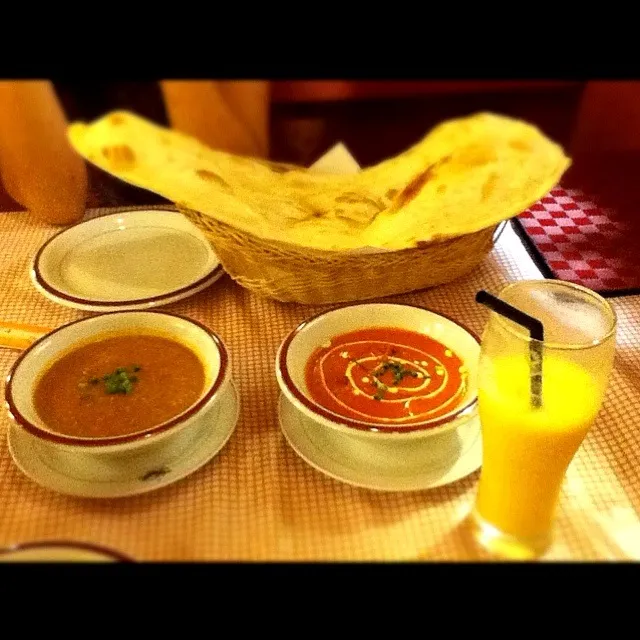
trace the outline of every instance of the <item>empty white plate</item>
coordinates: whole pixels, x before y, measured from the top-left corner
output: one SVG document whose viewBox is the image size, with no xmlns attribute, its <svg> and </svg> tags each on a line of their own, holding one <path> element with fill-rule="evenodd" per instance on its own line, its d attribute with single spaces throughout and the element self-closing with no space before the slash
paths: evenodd
<svg viewBox="0 0 640 640">
<path fill-rule="evenodd" d="M 132 210 L 107 215 L 87 220 L 62 231 L 47 241 L 36 254 L 31 271 L 31 277 L 36 288 L 48 298 L 63 305 L 79 309 L 98 312 L 147 309 L 177 301 L 199 292 L 213 283 L 222 275 L 223 269 L 209 242 L 195 225 L 179 212 L 168 210 Z"/>
<path fill-rule="evenodd" d="M 353 436 L 328 428 L 323 428 L 303 414 L 281 395 L 278 409 L 281 429 L 288 443 L 300 457 L 317 470 L 332 478 L 354 486 L 381 491 L 417 491 L 441 486 L 455 482 L 479 469 L 482 461 L 482 444 L 479 419 L 477 413 L 455 430 L 419 440 L 410 440 L 391 445 L 387 440 L 378 442 Z"/>
</svg>

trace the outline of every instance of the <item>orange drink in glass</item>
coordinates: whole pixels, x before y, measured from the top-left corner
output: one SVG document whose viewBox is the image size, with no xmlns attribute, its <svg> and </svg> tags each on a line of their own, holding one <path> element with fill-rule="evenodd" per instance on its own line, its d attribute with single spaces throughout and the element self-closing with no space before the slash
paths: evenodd
<svg viewBox="0 0 640 640">
<path fill-rule="evenodd" d="M 616 319 L 613 309 L 605 299 L 586 288 L 560 281 L 543 280 L 517 282 L 506 287 L 497 297 L 542 322 L 544 327 L 544 339 L 541 345 L 541 381 L 539 402 L 533 402 L 532 391 L 531 338 L 526 328 L 492 311 L 482 338 L 479 372 L 479 406 L 483 443 L 483 462 L 478 490 L 472 516 L 477 540 L 498 558 L 531 559 L 541 556 L 551 544 L 554 518 L 562 483 L 570 463 L 595 420 L 603 400 L 614 359 Z"/>
</svg>

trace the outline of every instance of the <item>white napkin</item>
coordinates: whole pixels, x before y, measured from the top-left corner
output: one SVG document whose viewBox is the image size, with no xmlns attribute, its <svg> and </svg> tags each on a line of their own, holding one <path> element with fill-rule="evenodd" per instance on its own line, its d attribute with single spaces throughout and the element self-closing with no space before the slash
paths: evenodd
<svg viewBox="0 0 640 640">
<path fill-rule="evenodd" d="M 310 168 L 319 172 L 338 174 L 352 174 L 356 173 L 360 170 L 360 166 L 343 143 L 341 141 L 335 145 L 313 164 Z"/>
<path fill-rule="evenodd" d="M 341 141 L 335 145 L 315 162 L 309 168 L 317 171 L 326 173 L 341 174 L 347 175 L 357 173 L 361 168 L 346 146 Z M 387 252 L 391 250 L 371 247 L 361 247 L 363 248 L 345 251 L 345 253 L 360 254 Z"/>
</svg>

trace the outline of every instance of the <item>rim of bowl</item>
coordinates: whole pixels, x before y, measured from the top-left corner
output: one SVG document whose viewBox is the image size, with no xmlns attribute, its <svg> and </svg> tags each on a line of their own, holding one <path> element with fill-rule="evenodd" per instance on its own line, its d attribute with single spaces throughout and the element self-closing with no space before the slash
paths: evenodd
<svg viewBox="0 0 640 640">
<path fill-rule="evenodd" d="M 441 317 L 458 326 L 471 336 L 480 345 L 481 341 L 478 335 L 460 322 L 443 313 L 433 311 L 425 307 L 407 303 L 379 303 L 372 302 L 348 304 L 319 313 L 303 321 L 287 335 L 281 344 L 277 358 L 277 365 L 283 383 L 294 398 L 310 411 L 318 416 L 335 424 L 366 432 L 381 433 L 407 433 L 430 430 L 454 421 L 477 404 L 477 393 L 470 401 L 459 407 L 452 412 L 430 420 L 401 426 L 382 423 L 367 422 L 348 418 L 332 412 L 311 400 L 300 390 L 294 382 L 288 370 L 286 362 L 289 348 L 294 339 L 311 323 L 328 314 L 342 309 L 373 304 L 392 306 L 402 306 L 422 310 Z"/>
<path fill-rule="evenodd" d="M 76 227 L 97 220 L 117 216 L 131 212 L 145 211 L 147 210 L 128 209 L 121 211 L 78 222 L 58 232 L 46 241 L 37 252 L 33 261 L 32 272 L 35 282 L 44 290 L 56 297 L 77 304 L 89 304 L 95 307 L 126 307 L 132 304 L 153 303 L 159 302 L 190 291 L 204 284 L 209 280 L 223 271 L 222 265 L 217 257 L 218 263 L 216 267 L 193 283 L 184 286 L 165 293 L 153 296 L 114 301 L 94 299 L 89 299 L 71 295 L 51 285 L 43 275 L 40 264 L 42 255 L 46 250 L 58 237 Z M 167 208 L 153 210 L 182 215 L 179 211 Z"/>
<path fill-rule="evenodd" d="M 60 444 L 87 447 L 103 447 L 134 442 L 159 433 L 163 433 L 184 422 L 200 411 L 218 391 L 226 378 L 229 359 L 226 348 L 217 334 L 200 322 L 177 314 L 156 310 L 129 310 L 104 313 L 70 322 L 44 335 L 29 346 L 18 358 L 12 367 L 6 379 L 5 394 L 6 405 L 12 419 L 29 433 L 41 439 Z M 220 365 L 217 377 L 209 386 L 205 394 L 184 411 L 173 418 L 147 429 L 130 434 L 100 438 L 86 438 L 54 433 L 43 429 L 25 418 L 18 409 L 13 399 L 13 378 L 24 358 L 36 347 L 51 336 L 74 325 L 113 315 L 131 314 L 151 314 L 176 318 L 194 325 L 203 330 L 214 343 L 220 358 Z"/>
<path fill-rule="evenodd" d="M 0 562 L 3 555 L 9 555 L 13 553 L 35 549 L 41 549 L 50 548 L 82 550 L 93 552 L 101 556 L 110 558 L 120 562 L 135 562 L 132 558 L 123 553 L 112 548 L 93 543 L 62 539 L 64 540 L 41 540 L 19 543 L 15 543 L 4 547 L 0 547 Z M 46 562 L 45 558 L 41 561 Z"/>
</svg>

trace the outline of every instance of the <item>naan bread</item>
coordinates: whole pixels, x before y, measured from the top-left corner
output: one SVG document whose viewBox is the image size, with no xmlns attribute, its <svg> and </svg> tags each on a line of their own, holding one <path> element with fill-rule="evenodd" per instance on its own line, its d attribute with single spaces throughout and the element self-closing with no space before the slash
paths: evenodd
<svg viewBox="0 0 640 640">
<path fill-rule="evenodd" d="M 83 157 L 114 176 L 235 227 L 268 239 L 326 250 L 348 250 L 366 247 L 400 249 L 474 232 L 519 214 L 555 186 L 570 163 L 563 150 L 530 124 L 486 112 L 443 123 L 407 151 L 351 176 L 326 175 L 298 166 L 270 162 L 217 151 L 184 134 L 155 125 L 131 113 L 119 111 L 107 115 L 90 124 L 74 123 L 69 128 L 70 142 Z"/>
</svg>

